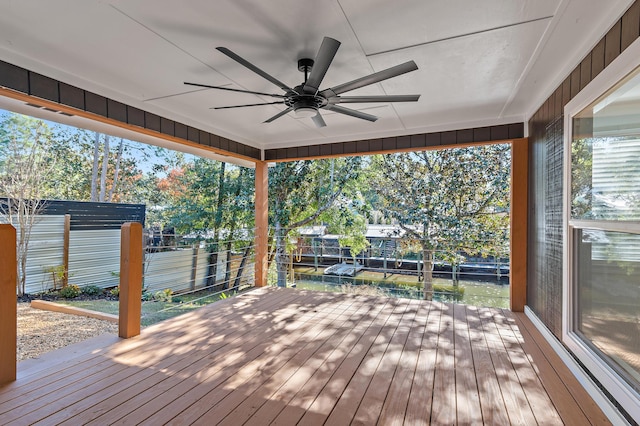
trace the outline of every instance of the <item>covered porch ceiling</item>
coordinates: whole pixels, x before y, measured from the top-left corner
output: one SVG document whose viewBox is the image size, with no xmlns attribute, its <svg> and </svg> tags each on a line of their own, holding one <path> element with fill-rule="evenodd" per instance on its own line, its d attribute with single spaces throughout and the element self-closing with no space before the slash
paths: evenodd
<svg viewBox="0 0 640 426">
<path fill-rule="evenodd" d="M 52 1 L 5 1 L 0 19 L 0 60 L 134 107 L 261 150 L 525 122 L 615 20 L 633 2 L 629 0 L 521 0 L 387 1 L 333 0 L 323 1 L 191 0 L 184 2 L 161 0 Z M 325 35 L 337 39 L 342 43 L 321 88 L 334 86 L 413 59 L 419 70 L 355 90 L 348 95 L 421 94 L 418 103 L 349 104 L 351 108 L 378 116 L 380 120 L 371 122 L 323 110 L 326 127 L 317 128 L 309 118 L 296 118 L 292 112 L 271 123 L 262 123 L 283 109 L 281 105 L 219 110 L 213 107 L 273 101 L 269 97 L 186 86 L 182 82 L 189 81 L 249 91 L 281 93 L 280 89 L 215 49 L 223 45 L 292 87 L 301 83 L 304 75 L 297 70 L 297 59 L 315 56 Z M 102 131 L 108 130 L 98 123 L 31 108 L 8 98 L 0 98 L 0 107 Z M 134 133 L 125 135 L 140 140 Z"/>
</svg>

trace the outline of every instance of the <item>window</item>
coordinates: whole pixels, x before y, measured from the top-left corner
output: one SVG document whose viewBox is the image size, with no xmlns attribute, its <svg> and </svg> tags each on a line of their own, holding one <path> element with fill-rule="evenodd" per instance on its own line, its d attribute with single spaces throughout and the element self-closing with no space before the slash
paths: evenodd
<svg viewBox="0 0 640 426">
<path fill-rule="evenodd" d="M 565 237 L 565 314 L 562 339 L 588 369 L 632 416 L 640 416 L 640 69 L 637 52 L 631 57 L 626 50 L 623 55 L 600 75 L 565 107 Z M 640 44 L 632 45 L 636 52 L 640 51 Z"/>
</svg>

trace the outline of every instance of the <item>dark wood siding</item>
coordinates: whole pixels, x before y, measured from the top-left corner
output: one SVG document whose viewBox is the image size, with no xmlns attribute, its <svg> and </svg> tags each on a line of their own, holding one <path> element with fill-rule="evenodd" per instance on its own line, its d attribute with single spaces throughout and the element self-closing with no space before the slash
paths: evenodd
<svg viewBox="0 0 640 426">
<path fill-rule="evenodd" d="M 125 222 L 138 222 L 144 225 L 145 221 L 145 204 L 128 204 L 72 201 L 54 200 L 44 200 L 44 207 L 40 214 L 47 215 L 58 215 L 60 216 L 68 214 L 71 216 L 71 230 L 92 230 L 119 229 Z M 0 208 L 6 207 L 6 198 L 0 198 L 4 202 L 0 203 Z"/>
<path fill-rule="evenodd" d="M 364 155 L 375 152 L 394 151 L 400 149 L 419 149 L 432 146 L 449 146 L 462 145 L 475 142 L 484 142 L 516 139 L 524 137 L 524 123 L 514 123 L 497 126 L 465 129 L 451 131 L 390 137 L 381 139 L 364 140 L 305 146 L 295 149 L 289 148 L 265 149 L 265 157 L 266 161 L 275 160 L 291 160 L 299 158 L 318 156 L 345 155 Z"/>
<path fill-rule="evenodd" d="M 610 30 L 602 39 L 576 66 L 566 79 L 540 107 L 529 121 L 530 154 L 529 177 L 529 235 L 527 304 L 560 340 L 562 332 L 562 252 L 563 135 L 563 111 L 566 104 L 637 38 L 640 30 L 640 0 L 634 3 L 621 19 L 613 24 Z"/>
</svg>

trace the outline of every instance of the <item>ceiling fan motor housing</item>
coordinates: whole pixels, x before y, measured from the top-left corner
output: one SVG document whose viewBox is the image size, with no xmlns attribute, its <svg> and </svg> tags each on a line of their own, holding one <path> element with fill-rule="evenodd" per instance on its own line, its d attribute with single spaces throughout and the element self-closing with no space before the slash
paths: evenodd
<svg viewBox="0 0 640 426">
<path fill-rule="evenodd" d="M 292 88 L 227 48 L 221 46 L 216 49 L 278 87 L 284 91 L 284 95 L 203 84 L 184 82 L 189 85 L 277 98 L 279 101 L 217 107 L 213 109 L 224 109 L 267 105 L 284 104 L 288 108 L 264 121 L 268 124 L 292 111 L 299 118 L 310 117 L 318 128 L 327 126 L 318 110 L 325 109 L 337 113 L 373 122 L 377 120 L 376 116 L 338 105 L 342 103 L 403 102 L 416 102 L 421 95 L 384 95 L 362 96 L 340 96 L 341 94 L 380 82 L 419 69 L 414 61 L 409 61 L 381 71 L 376 72 L 336 86 L 320 90 L 321 83 L 333 60 L 341 43 L 331 37 L 324 37 L 315 59 L 303 58 L 298 60 L 298 70 L 304 73 L 304 83 Z"/>
</svg>

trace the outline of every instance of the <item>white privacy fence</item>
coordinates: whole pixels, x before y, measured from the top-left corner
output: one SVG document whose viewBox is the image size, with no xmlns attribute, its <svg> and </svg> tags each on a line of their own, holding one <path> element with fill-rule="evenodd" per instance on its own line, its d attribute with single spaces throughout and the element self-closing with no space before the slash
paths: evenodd
<svg viewBox="0 0 640 426">
<path fill-rule="evenodd" d="M 190 246 L 156 247 L 146 247 L 145 252 L 143 285 L 146 290 L 152 292 L 170 289 L 174 292 L 180 292 L 204 288 L 213 282 L 226 288 L 233 286 L 237 279 L 241 286 L 252 286 L 254 281 L 254 261 L 251 247 L 245 247 L 228 252 L 221 247 L 214 266 L 210 264 L 210 254 L 202 242 Z M 120 254 L 120 229 L 88 230 L 73 230 L 69 231 L 68 264 L 68 283 L 84 287 L 91 285 L 106 288 L 117 287 L 119 282 Z M 41 215 L 32 230 L 27 259 L 27 275 L 25 291 L 30 294 L 42 292 L 53 289 L 56 282 L 54 275 L 63 271 L 65 222 L 64 216 L 50 215 Z M 249 258 L 241 262 L 246 250 Z M 208 278 L 215 270 L 215 280 Z M 242 274 L 238 280 L 238 272 Z"/>
</svg>

